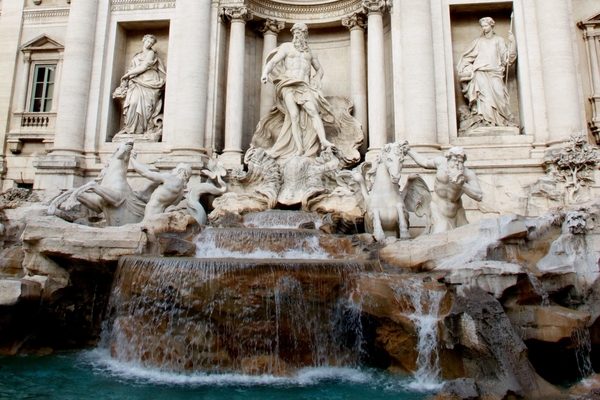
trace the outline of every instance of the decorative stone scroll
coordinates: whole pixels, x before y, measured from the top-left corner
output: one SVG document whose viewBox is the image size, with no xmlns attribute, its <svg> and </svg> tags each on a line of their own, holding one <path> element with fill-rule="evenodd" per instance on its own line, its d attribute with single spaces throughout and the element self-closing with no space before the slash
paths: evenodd
<svg viewBox="0 0 600 400">
<path fill-rule="evenodd" d="M 366 21 L 365 14 L 361 12 L 356 12 L 346 17 L 341 19 L 342 25 L 350 30 L 359 28 L 364 30 L 367 25 Z"/>
<path fill-rule="evenodd" d="M 365 14 L 376 13 L 384 13 L 391 10 L 392 5 L 392 1 L 388 0 L 362 0 L 362 10 Z"/>
<path fill-rule="evenodd" d="M 245 6 L 227 6 L 221 8 L 220 14 L 221 18 L 225 21 L 247 21 L 252 19 L 253 15 L 251 11 Z"/>
</svg>

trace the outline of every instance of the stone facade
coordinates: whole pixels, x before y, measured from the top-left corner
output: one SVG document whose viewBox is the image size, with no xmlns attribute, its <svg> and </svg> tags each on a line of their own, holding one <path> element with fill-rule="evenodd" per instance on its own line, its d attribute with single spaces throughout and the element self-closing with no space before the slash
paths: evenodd
<svg viewBox="0 0 600 400">
<path fill-rule="evenodd" d="M 307 23 L 310 33 L 309 44 L 325 71 L 322 88 L 324 96 L 348 97 L 354 103 L 353 116 L 362 124 L 365 140 L 361 149 L 362 158 L 373 159 L 386 143 L 408 140 L 412 148 L 432 158 L 455 146 L 463 146 L 469 155 L 468 166 L 477 173 L 484 196 L 480 203 L 466 199 L 464 206 L 470 219 L 509 212 L 538 214 L 555 203 L 546 199 L 531 199 L 532 187 L 552 174 L 546 174 L 548 153 L 568 142 L 572 134 L 583 134 L 593 146 L 598 140 L 600 79 L 598 37 L 600 7 L 596 0 L 329 0 L 325 1 L 247 0 L 0 0 L 0 190 L 18 186 L 42 190 L 70 189 L 95 178 L 118 145 L 112 139 L 123 127 L 121 104 L 111 97 L 145 34 L 156 36 L 154 50 L 164 62 L 166 77 L 160 142 L 136 142 L 139 159 L 167 171 L 180 162 L 190 163 L 198 180 L 200 163 L 208 156 L 219 156 L 225 165 L 238 166 L 250 144 L 256 125 L 273 103 L 273 88 L 260 83 L 261 68 L 268 53 L 280 43 L 291 41 L 290 27 L 297 22 Z M 504 79 L 517 127 L 509 129 L 484 129 L 467 136 L 460 131 L 461 113 L 465 106 L 457 69 L 460 57 L 480 33 L 479 18 L 492 16 L 498 37 L 515 36 L 517 61 L 507 69 Z M 405 163 L 405 173 L 420 173 L 431 188 L 436 174 L 410 162 Z M 600 181 L 596 167 L 587 183 L 591 197 L 598 197 Z"/>
</svg>

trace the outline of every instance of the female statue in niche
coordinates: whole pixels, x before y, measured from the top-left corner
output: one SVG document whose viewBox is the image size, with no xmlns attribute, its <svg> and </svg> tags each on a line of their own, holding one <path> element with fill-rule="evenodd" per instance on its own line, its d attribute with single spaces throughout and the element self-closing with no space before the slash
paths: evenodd
<svg viewBox="0 0 600 400">
<path fill-rule="evenodd" d="M 468 108 L 463 107 L 459 111 L 461 115 L 460 131 L 467 131 L 473 128 L 494 126 L 507 127 L 514 127 L 515 123 L 510 108 L 510 101 L 505 79 L 508 68 L 516 61 L 516 47 L 513 34 L 509 31 L 508 43 L 494 32 L 495 21 L 489 17 L 484 17 L 479 20 L 482 32 L 481 36 L 474 40 L 470 46 L 462 55 L 457 67 L 458 76 L 462 86 L 462 91 L 468 103 Z"/>
<path fill-rule="evenodd" d="M 162 109 L 166 70 L 163 63 L 153 48 L 157 41 L 155 35 L 147 34 L 142 38 L 143 46 L 142 51 L 135 54 L 131 61 L 130 67 L 121 79 L 121 85 L 113 92 L 113 98 L 122 99 L 123 105 L 124 127 L 117 135 L 144 135 L 151 140 L 158 141 L 162 133 Z"/>
</svg>

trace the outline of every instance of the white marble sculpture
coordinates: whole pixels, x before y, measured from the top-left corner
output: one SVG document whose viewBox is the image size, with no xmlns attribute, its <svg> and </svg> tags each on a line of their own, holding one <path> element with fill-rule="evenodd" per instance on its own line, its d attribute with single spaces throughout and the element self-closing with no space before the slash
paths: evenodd
<svg viewBox="0 0 600 400">
<path fill-rule="evenodd" d="M 128 70 L 121 79 L 121 85 L 113 92 L 113 97 L 122 100 L 123 114 L 123 128 L 112 141 L 132 140 L 158 141 L 162 134 L 162 110 L 166 71 L 162 61 L 153 47 L 157 41 L 154 35 L 147 34 L 143 38 L 143 49 L 134 55 Z"/>
<path fill-rule="evenodd" d="M 430 206 L 430 233 L 444 232 L 468 223 L 461 198 L 465 194 L 476 201 L 481 201 L 483 196 L 477 176 L 471 169 L 465 167 L 466 156 L 463 147 L 452 147 L 442 156 L 429 159 L 419 154 L 412 149 L 408 149 L 406 154 L 410 156 L 419 166 L 429 169 L 436 169 L 435 181 Z"/>
<path fill-rule="evenodd" d="M 396 142 L 385 145 L 374 164 L 365 162 L 353 171 L 353 178 L 359 183 L 365 202 L 366 213 L 365 218 L 365 230 L 373 234 L 377 241 L 382 241 L 387 237 L 398 237 L 402 239 L 409 239 L 408 211 L 418 212 L 419 205 L 429 203 L 430 197 L 428 187 L 420 177 L 411 177 L 403 189 L 399 188 L 404 158 L 409 148 L 407 142 L 402 143 Z"/>
<path fill-rule="evenodd" d="M 323 181 L 323 175 L 327 172 L 337 170 L 340 164 L 340 160 L 336 157 L 331 147 L 322 152 L 315 160 L 304 156 L 296 156 L 289 159 L 282 167 L 282 185 L 278 195 L 278 203 L 286 206 L 290 206 L 300 204 L 302 210 L 307 210 L 307 202 L 314 197 L 327 191 Z"/>
<path fill-rule="evenodd" d="M 202 169 L 202 174 L 208 177 L 209 181 L 193 185 L 190 185 L 189 193 L 186 195 L 187 203 L 187 210 L 189 214 L 193 216 L 199 225 L 206 225 L 208 218 L 205 205 L 202 202 L 205 195 L 219 196 L 223 194 L 227 191 L 227 187 L 223 179 L 226 175 L 226 170 L 216 159 L 212 158 L 207 162 L 206 169 Z"/>
<path fill-rule="evenodd" d="M 322 149 L 337 147 L 341 149 L 340 159 L 347 165 L 355 163 L 361 158 L 357 150 L 363 139 L 362 131 L 358 122 L 347 113 L 348 105 L 337 111 L 321 93 L 321 81 L 324 72 L 317 58 L 310 50 L 307 40 L 307 26 L 301 22 L 292 26 L 293 41 L 280 45 L 267 56 L 267 61 L 263 69 L 261 79 L 264 84 L 270 81 L 275 85 L 276 103 L 271 112 L 262 118 L 257 127 L 252 142 L 253 146 L 266 149 L 271 157 L 282 160 L 295 156 L 316 157 Z M 315 74 L 311 75 L 314 67 Z"/>
<path fill-rule="evenodd" d="M 459 131 L 464 132 L 481 127 L 515 127 L 514 118 L 510 109 L 510 100 L 506 84 L 507 70 L 516 61 L 516 47 L 513 33 L 509 32 L 508 43 L 494 32 L 495 21 L 489 17 L 484 17 L 479 20 L 482 32 L 481 36 L 475 39 L 469 47 L 462 55 L 458 63 L 457 72 L 468 107 L 460 110 L 460 126 Z"/>
<path fill-rule="evenodd" d="M 144 213 L 144 220 L 148 219 L 149 217 L 163 213 L 169 206 L 177 204 L 183 199 L 185 190 L 192 173 L 192 169 L 189 164 L 179 163 L 171 172 L 159 172 L 151 170 L 150 167 L 142 163 L 136 159 L 137 155 L 134 151 L 130 160 L 133 167 L 137 173 L 153 182 L 156 186 L 151 195 L 146 205 Z"/>
<path fill-rule="evenodd" d="M 98 213 L 103 213 L 108 226 L 119 226 L 131 223 L 136 223 L 142 220 L 147 200 L 144 195 L 133 191 L 127 180 L 127 171 L 133 146 L 133 142 L 126 142 L 119 145 L 117 149 L 112 155 L 104 168 L 96 179 L 81 186 L 63 193 L 53 200 L 49 206 L 48 213 L 52 215 L 60 215 L 60 209 L 68 209 L 79 203 Z"/>
<path fill-rule="evenodd" d="M 245 154 L 244 162 L 247 166 L 247 170 L 238 169 L 231 172 L 228 177 L 227 192 L 213 201 L 214 210 L 209 215 L 209 221 L 216 221 L 228 213 L 240 215 L 247 212 L 262 211 L 274 208 L 277 203 L 277 198 L 282 182 L 280 168 L 275 159 L 268 155 L 264 149 L 251 147 Z"/>
</svg>

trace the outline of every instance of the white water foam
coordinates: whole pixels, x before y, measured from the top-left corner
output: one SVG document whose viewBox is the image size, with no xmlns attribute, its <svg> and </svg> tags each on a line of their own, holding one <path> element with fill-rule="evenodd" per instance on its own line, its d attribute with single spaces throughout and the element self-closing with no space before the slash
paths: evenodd
<svg viewBox="0 0 600 400">
<path fill-rule="evenodd" d="M 330 367 L 307 368 L 299 369 L 293 376 L 255 375 L 251 375 L 231 373 L 208 373 L 196 372 L 187 374 L 170 372 L 149 368 L 131 363 L 122 362 L 111 358 L 109 352 L 105 349 L 96 349 L 84 353 L 82 362 L 91 364 L 96 372 L 111 375 L 115 378 L 153 384 L 160 384 L 190 386 L 310 386 L 333 380 L 351 383 L 370 383 L 375 379 L 374 375 L 368 371 L 362 371 L 354 368 Z"/>
<path fill-rule="evenodd" d="M 416 391 L 425 392 L 432 391 L 440 389 L 443 385 L 439 377 L 440 373 L 438 347 L 438 334 L 439 308 L 445 292 L 434 290 L 428 290 L 424 288 L 422 281 L 413 281 L 409 286 L 410 289 L 403 287 L 399 287 L 395 288 L 395 295 L 399 297 L 403 295 L 408 295 L 414 308 L 414 313 L 406 315 L 414 324 L 418 335 L 417 348 L 418 354 L 416 362 L 417 368 L 414 374 L 414 380 L 405 385 L 408 389 Z M 428 305 L 428 309 L 422 306 Z"/>
<path fill-rule="evenodd" d="M 331 257 L 320 245 L 318 237 L 315 236 L 302 238 L 298 242 L 296 248 L 289 249 L 284 252 L 276 252 L 262 249 L 258 249 L 248 252 L 234 251 L 227 249 L 217 247 L 214 237 L 210 236 L 206 237 L 201 237 L 196 243 L 196 258 L 231 258 L 254 259 L 312 259 L 317 260 L 330 259 Z"/>
</svg>

